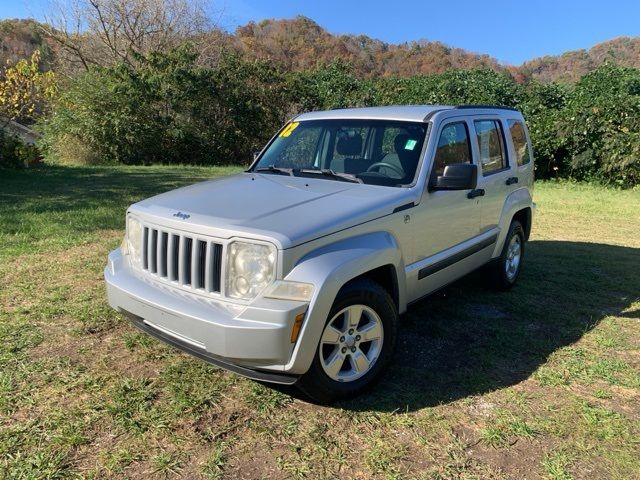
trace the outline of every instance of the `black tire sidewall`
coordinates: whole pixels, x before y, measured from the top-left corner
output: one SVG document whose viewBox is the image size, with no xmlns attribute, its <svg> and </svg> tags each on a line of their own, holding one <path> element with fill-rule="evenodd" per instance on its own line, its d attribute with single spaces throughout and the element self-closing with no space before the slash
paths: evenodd
<svg viewBox="0 0 640 480">
<path fill-rule="evenodd" d="M 331 319 L 341 310 L 351 305 L 358 304 L 366 305 L 374 310 L 381 319 L 383 327 L 383 343 L 381 353 L 370 371 L 356 380 L 349 382 L 338 382 L 329 378 L 322 367 L 318 354 L 320 342 L 316 348 L 311 366 L 298 382 L 298 386 L 313 399 L 325 403 L 355 395 L 373 384 L 379 378 L 382 371 L 390 361 L 394 352 L 397 335 L 398 314 L 397 309 L 387 291 L 375 282 L 364 279 L 346 285 L 339 292 L 326 320 L 323 330 Z"/>
</svg>

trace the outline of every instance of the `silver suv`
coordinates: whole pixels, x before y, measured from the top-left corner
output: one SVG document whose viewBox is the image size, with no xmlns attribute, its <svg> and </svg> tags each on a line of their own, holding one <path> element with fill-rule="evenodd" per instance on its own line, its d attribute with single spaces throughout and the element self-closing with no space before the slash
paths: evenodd
<svg viewBox="0 0 640 480">
<path fill-rule="evenodd" d="M 517 281 L 532 222 L 533 155 L 524 119 L 516 109 L 486 106 L 394 106 L 305 113 L 293 119 L 275 135 L 246 172 L 185 187 L 136 203 L 127 210 L 125 238 L 120 248 L 110 253 L 105 271 L 109 303 L 142 330 L 203 360 L 256 380 L 297 385 L 315 401 L 326 402 L 356 394 L 372 383 L 392 358 L 400 316 L 413 303 L 485 264 L 495 286 L 506 290 Z"/>
</svg>

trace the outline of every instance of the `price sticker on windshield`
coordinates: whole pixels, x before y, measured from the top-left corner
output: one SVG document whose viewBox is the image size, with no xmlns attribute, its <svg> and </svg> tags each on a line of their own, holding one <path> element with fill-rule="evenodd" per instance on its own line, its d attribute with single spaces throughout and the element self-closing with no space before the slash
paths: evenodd
<svg viewBox="0 0 640 480">
<path fill-rule="evenodd" d="M 404 148 L 406 149 L 404 150 L 413 150 L 415 147 L 417 143 L 417 140 L 412 139 L 408 139 L 406 143 Z"/>
<path fill-rule="evenodd" d="M 287 138 L 286 137 L 290 136 L 293 131 L 298 127 L 299 123 L 300 122 L 292 122 L 283 129 L 279 136 Z"/>
</svg>

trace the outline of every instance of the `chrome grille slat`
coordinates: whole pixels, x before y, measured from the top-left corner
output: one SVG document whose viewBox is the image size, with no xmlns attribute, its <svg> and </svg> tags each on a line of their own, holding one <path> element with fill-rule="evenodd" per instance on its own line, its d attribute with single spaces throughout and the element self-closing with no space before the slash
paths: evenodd
<svg viewBox="0 0 640 480">
<path fill-rule="evenodd" d="M 178 260 L 177 259 L 178 275 L 178 283 L 184 286 L 185 282 L 185 274 L 184 261 L 183 261 L 185 253 L 185 242 L 184 238 L 181 234 L 179 237 Z"/>
<path fill-rule="evenodd" d="M 191 269 L 190 267 L 191 275 L 191 284 L 192 288 L 197 288 L 198 260 L 198 251 L 199 243 L 196 239 L 192 239 L 191 246 Z"/>
<path fill-rule="evenodd" d="M 212 285 L 213 253 L 215 246 L 215 244 L 211 242 L 206 242 L 206 255 L 205 259 L 204 282 L 204 287 L 207 292 L 212 292 Z"/>
<path fill-rule="evenodd" d="M 223 244 L 200 237 L 159 228 L 149 225 L 144 225 L 143 232 L 142 266 L 143 270 L 159 279 L 170 282 L 186 289 L 195 290 L 216 294 L 221 293 L 221 277 Z"/>
<path fill-rule="evenodd" d="M 178 279 L 176 274 L 177 270 L 176 262 L 174 263 L 176 257 L 175 256 L 177 246 L 175 240 L 176 236 L 172 234 L 168 234 L 167 243 L 167 279 L 174 281 Z"/>
</svg>

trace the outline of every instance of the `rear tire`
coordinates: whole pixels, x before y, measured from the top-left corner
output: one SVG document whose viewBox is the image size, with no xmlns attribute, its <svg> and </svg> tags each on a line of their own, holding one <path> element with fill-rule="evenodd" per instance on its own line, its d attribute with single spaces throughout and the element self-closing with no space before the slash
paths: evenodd
<svg viewBox="0 0 640 480">
<path fill-rule="evenodd" d="M 495 287 L 501 290 L 508 290 L 515 284 L 521 271 L 522 261 L 524 257 L 524 251 L 525 237 L 523 228 L 519 221 L 513 220 L 509 228 L 500 257 L 491 265 L 491 270 Z"/>
<path fill-rule="evenodd" d="M 314 401 L 325 404 L 357 395 L 374 384 L 391 359 L 395 348 L 397 334 L 398 314 L 396 306 L 387 291 L 378 284 L 363 277 L 349 283 L 340 290 L 330 311 L 310 368 L 298 381 L 295 385 Z"/>
</svg>

